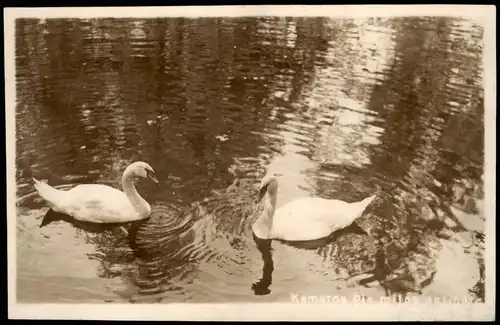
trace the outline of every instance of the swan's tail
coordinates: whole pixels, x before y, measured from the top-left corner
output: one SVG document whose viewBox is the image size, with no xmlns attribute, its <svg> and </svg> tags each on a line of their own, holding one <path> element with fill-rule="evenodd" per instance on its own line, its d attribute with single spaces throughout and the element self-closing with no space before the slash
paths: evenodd
<svg viewBox="0 0 500 325">
<path fill-rule="evenodd" d="M 45 183 L 33 178 L 34 184 L 35 189 L 36 189 L 40 196 L 50 204 L 54 210 L 58 211 L 57 206 L 58 206 L 57 202 L 61 191 L 58 190 Z"/>
<path fill-rule="evenodd" d="M 362 201 L 355 203 L 356 204 L 358 213 L 357 212 L 357 217 L 360 217 L 361 215 L 370 204 L 374 201 L 377 196 L 376 194 L 362 200 Z"/>
</svg>

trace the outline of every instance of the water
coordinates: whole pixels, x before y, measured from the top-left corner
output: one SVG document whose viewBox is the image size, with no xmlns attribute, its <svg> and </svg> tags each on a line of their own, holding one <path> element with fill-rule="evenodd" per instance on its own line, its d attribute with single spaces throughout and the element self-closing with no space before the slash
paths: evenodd
<svg viewBox="0 0 500 325">
<path fill-rule="evenodd" d="M 463 295 L 480 302 L 484 297 L 484 280 L 481 245 L 484 236 L 483 189 L 483 144 L 482 27 L 468 21 L 440 18 L 333 20 L 322 18 L 266 18 L 196 19 L 86 19 L 18 20 L 16 26 L 16 73 L 17 93 L 16 126 L 18 218 L 17 300 L 21 302 L 203 302 L 290 301 L 292 292 L 304 295 L 351 295 L 356 292 L 373 297 L 389 295 Z M 278 207 L 303 195 L 357 201 L 379 191 L 378 198 L 359 222 L 372 236 L 345 232 L 334 241 L 312 250 L 272 242 L 272 253 L 260 252 L 250 233 L 259 181 L 267 174 L 279 174 Z M 132 225 L 133 243 L 117 228 L 91 232 L 61 220 L 39 230 L 40 219 L 49 208 L 34 192 L 31 177 L 46 180 L 53 186 L 67 188 L 83 183 L 102 183 L 121 188 L 120 179 L 125 166 L 138 159 L 149 162 L 161 183 L 159 187 L 147 181 L 138 182 L 139 193 L 153 206 L 152 218 L 142 225 Z"/>
</svg>

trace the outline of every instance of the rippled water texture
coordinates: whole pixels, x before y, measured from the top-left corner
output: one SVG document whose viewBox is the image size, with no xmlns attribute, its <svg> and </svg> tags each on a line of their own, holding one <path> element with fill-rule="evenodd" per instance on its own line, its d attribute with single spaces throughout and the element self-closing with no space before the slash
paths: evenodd
<svg viewBox="0 0 500 325">
<path fill-rule="evenodd" d="M 18 20 L 16 24 L 17 139 L 16 148 L 18 209 L 17 256 L 17 295 L 19 302 L 153 302 L 290 301 L 292 293 L 346 295 L 359 292 L 372 297 L 393 294 L 467 296 L 480 302 L 484 297 L 482 243 L 484 239 L 483 174 L 483 148 L 482 27 L 457 19 L 393 19 L 331 20 L 323 18 L 237 18 L 231 19 L 84 19 Z M 321 247 L 307 249 L 273 242 L 271 251 L 255 243 L 251 233 L 258 184 L 265 174 L 279 174 L 278 207 L 304 195 L 335 198 L 353 202 L 379 191 L 378 197 L 358 222 L 371 236 L 346 232 Z M 122 170 L 134 160 L 148 161 L 155 170 L 161 186 L 143 180 L 138 183 L 139 192 L 153 207 L 153 216 L 144 223 L 128 225 L 129 237 L 117 228 L 89 229 L 62 220 L 37 228 L 48 207 L 34 192 L 31 176 L 67 189 L 77 184 L 95 182 L 119 187 Z"/>
</svg>

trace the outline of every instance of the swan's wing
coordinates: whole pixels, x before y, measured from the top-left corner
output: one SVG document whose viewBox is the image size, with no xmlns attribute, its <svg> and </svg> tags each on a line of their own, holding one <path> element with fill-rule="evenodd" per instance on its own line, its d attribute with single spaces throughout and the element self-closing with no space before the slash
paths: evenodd
<svg viewBox="0 0 500 325">
<path fill-rule="evenodd" d="M 83 221 L 99 223 L 105 223 L 124 222 L 130 219 L 134 219 L 133 212 L 133 208 L 125 193 L 109 186 L 97 184 L 84 184 L 76 187 L 71 190 L 71 197 L 66 206 L 66 211 L 76 219 Z"/>
<path fill-rule="evenodd" d="M 276 211 L 273 226 L 274 235 L 286 239 L 290 236 L 290 240 L 309 240 L 328 236 L 333 232 L 349 225 L 354 220 L 349 215 L 345 214 L 346 203 L 342 201 L 327 200 L 319 198 L 306 198 L 294 201 L 284 206 Z"/>
<path fill-rule="evenodd" d="M 314 197 L 316 198 L 304 198 L 293 201 L 276 210 L 276 217 L 286 219 L 290 218 L 290 221 L 296 222 L 300 220 L 304 222 L 311 222 L 315 220 L 323 222 L 327 220 L 331 220 L 331 222 L 343 224 L 346 218 L 345 211 L 347 211 L 348 204 L 346 202 L 335 200 L 330 200 Z"/>
</svg>

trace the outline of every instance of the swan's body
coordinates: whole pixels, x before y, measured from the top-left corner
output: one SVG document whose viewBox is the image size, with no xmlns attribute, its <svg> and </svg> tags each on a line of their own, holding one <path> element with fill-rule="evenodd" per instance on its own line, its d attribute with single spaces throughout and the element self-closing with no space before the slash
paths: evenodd
<svg viewBox="0 0 500 325">
<path fill-rule="evenodd" d="M 262 183 L 259 201 L 263 199 L 264 208 L 253 226 L 253 231 L 255 236 L 261 239 L 272 239 L 286 241 L 309 241 L 324 238 L 339 230 L 343 229 L 351 225 L 356 219 L 360 217 L 365 209 L 374 199 L 376 195 L 371 196 L 359 202 L 350 203 L 339 200 L 314 197 L 307 197 L 299 199 L 289 203 L 276 210 L 277 180 L 273 177 Z"/>
<path fill-rule="evenodd" d="M 52 187 L 47 184 L 34 179 L 34 185 L 40 196 L 48 202 L 53 210 L 60 213 L 68 215 L 79 221 L 98 223 L 125 223 L 144 219 L 150 216 L 151 212 L 151 207 L 138 193 L 134 184 L 134 177 L 147 177 L 158 183 L 153 170 L 147 163 L 141 162 L 135 162 L 125 169 L 122 179 L 123 192 L 107 185 L 97 184 L 85 184 L 79 185 L 67 191 L 59 190 Z M 47 223 L 42 222 L 42 226 L 51 221 L 47 220 Z"/>
</svg>

